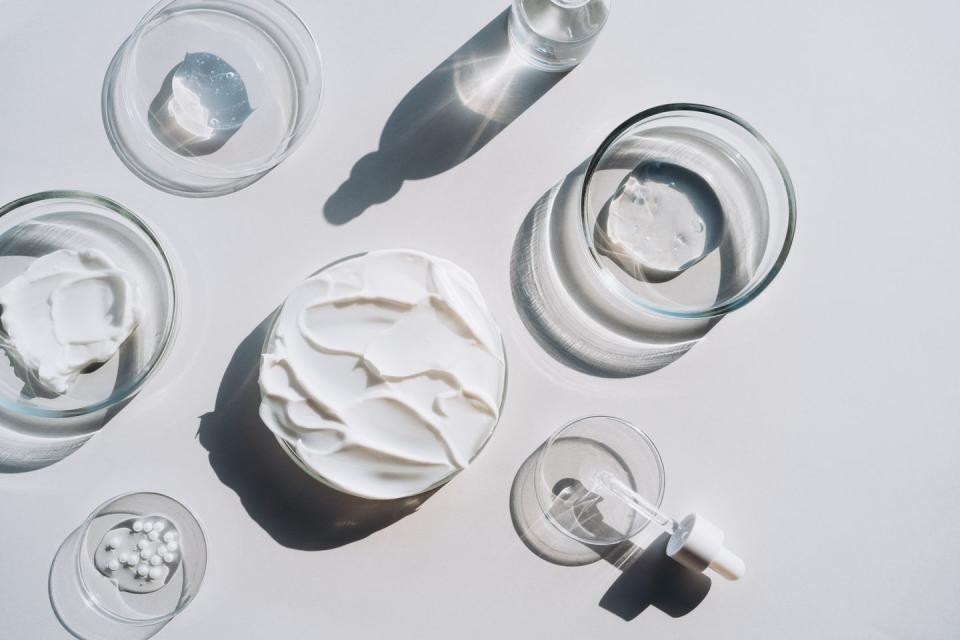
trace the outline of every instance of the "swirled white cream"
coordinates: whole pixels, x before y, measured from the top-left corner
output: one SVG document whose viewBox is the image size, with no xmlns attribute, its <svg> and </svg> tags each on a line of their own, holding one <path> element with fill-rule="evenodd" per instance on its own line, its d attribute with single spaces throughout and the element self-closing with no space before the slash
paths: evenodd
<svg viewBox="0 0 960 640">
<path fill-rule="evenodd" d="M 0 288 L 0 320 L 7 335 L 8 347 L 36 377 L 41 385 L 58 394 L 64 394 L 88 366 L 109 360 L 138 325 L 142 311 L 139 290 L 135 283 L 102 252 L 93 249 L 81 251 L 59 250 L 38 258 L 22 273 Z"/>
<path fill-rule="evenodd" d="M 467 466 L 487 441 L 497 422 L 505 381 L 505 361 L 500 332 L 472 277 L 453 263 L 416 252 L 396 250 L 372 252 L 334 264 L 300 284 L 285 301 L 266 345 L 260 368 L 261 416 L 267 426 L 296 452 L 298 458 L 332 486 L 347 493 L 371 499 L 391 499 L 415 495 L 440 484 Z"/>
</svg>

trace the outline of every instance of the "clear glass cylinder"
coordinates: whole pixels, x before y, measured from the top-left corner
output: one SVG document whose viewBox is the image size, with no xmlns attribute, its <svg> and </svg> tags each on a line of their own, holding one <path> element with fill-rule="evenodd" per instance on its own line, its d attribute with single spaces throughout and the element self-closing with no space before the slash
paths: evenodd
<svg viewBox="0 0 960 640">
<path fill-rule="evenodd" d="M 514 51 L 531 66 L 548 71 L 562 71 L 570 69 L 580 63 L 592 48 L 609 15 L 611 0 L 514 0 L 508 23 L 509 41 Z"/>
</svg>

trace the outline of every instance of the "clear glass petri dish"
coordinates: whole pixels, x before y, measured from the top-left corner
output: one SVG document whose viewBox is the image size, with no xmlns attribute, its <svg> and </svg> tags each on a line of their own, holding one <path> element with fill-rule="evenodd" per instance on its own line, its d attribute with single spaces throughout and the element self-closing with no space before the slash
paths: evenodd
<svg viewBox="0 0 960 640">
<path fill-rule="evenodd" d="M 511 259 L 512 292 L 525 325 L 547 352 L 566 365 L 593 375 L 620 377 L 643 375 L 671 364 L 698 343 L 722 317 L 754 300 L 777 277 L 790 251 L 796 227 L 796 202 L 790 178 L 780 158 L 763 137 L 741 119 L 716 107 L 672 103 L 644 111 L 623 123 L 603 141 L 596 153 L 540 199 L 520 228 Z"/>
<path fill-rule="evenodd" d="M 665 472 L 659 452 L 649 437 L 627 421 L 612 416 L 588 416 L 571 421 L 556 431 L 540 450 L 535 467 L 537 501 L 546 519 L 564 534 L 585 544 L 605 546 L 620 543 L 638 535 L 650 522 L 623 502 L 602 498 L 598 492 L 600 472 L 607 472 L 659 507 L 665 492 Z"/>
<path fill-rule="evenodd" d="M 388 497 L 373 497 L 352 492 L 350 489 L 327 478 L 300 456 L 295 447 L 291 442 L 275 433 L 275 437 L 281 448 L 307 475 L 333 490 L 363 499 L 385 500 L 404 499 L 428 493 L 447 483 L 462 470 L 454 470 L 430 485 L 415 493 L 405 493 L 392 495 Z M 506 398 L 509 376 L 509 367 L 505 360 L 500 394 L 497 399 L 498 419 L 490 428 L 485 438 L 467 462 L 467 466 L 473 463 L 486 447 L 496 431 Z M 271 353 L 277 337 L 276 333 L 279 321 L 284 309 L 282 305 L 274 312 L 268 327 L 260 353 Z M 366 256 L 368 252 L 363 252 L 342 258 L 328 264 L 314 273 L 311 278 L 335 266 Z M 501 336 L 501 348 L 505 357 L 506 353 Z"/>
<path fill-rule="evenodd" d="M 749 303 L 772 282 L 784 264 L 792 244 L 796 223 L 796 201 L 790 176 L 778 154 L 751 125 L 723 109 L 698 104 L 668 104 L 643 111 L 620 125 L 603 141 L 587 167 L 581 195 L 581 232 L 590 256 L 589 264 L 596 279 L 626 304 L 666 318 L 699 319 L 721 316 Z"/>
<path fill-rule="evenodd" d="M 137 394 L 159 367 L 176 333 L 179 309 L 176 284 L 168 256 L 153 231 L 136 215 L 116 202 L 94 194 L 75 191 L 49 191 L 23 197 L 0 208 L 0 288 L 19 275 L 37 258 L 62 249 L 98 249 L 135 281 L 140 289 L 143 312 L 139 325 L 111 359 L 96 368 L 81 374 L 75 383 L 62 395 L 46 394 L 32 384 L 30 375 L 16 366 L 16 354 L 4 335 L 0 336 L 0 346 L 5 351 L 0 367 L 0 441 L 9 462 L 20 456 L 27 465 L 35 453 L 42 462 L 45 444 L 54 448 L 57 440 L 75 441 L 87 437 L 102 425 L 111 413 Z M 26 449 L 15 451 L 18 443 Z"/>
<path fill-rule="evenodd" d="M 182 196 L 207 197 L 231 193 L 254 183 L 293 152 L 314 124 L 320 107 L 322 88 L 322 66 L 314 36 L 293 10 L 279 0 L 175 0 L 161 2 L 146 14 L 115 55 L 107 71 L 102 92 L 102 114 L 107 135 L 118 156 L 136 175 L 155 187 Z"/>
<path fill-rule="evenodd" d="M 64 543 L 54 560 L 50 575 L 50 596 L 55 611 L 62 624 L 75 635 L 82 638 L 143 638 L 152 635 L 189 605 L 199 592 L 206 571 L 207 543 L 201 524 L 189 509 L 169 496 L 152 492 L 135 492 L 114 497 L 97 507 Z"/>
</svg>

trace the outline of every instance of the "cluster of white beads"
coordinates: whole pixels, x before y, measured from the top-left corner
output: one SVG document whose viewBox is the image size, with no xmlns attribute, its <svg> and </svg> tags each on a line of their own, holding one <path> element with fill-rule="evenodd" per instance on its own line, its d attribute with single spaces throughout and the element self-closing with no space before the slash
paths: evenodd
<svg viewBox="0 0 960 640">
<path fill-rule="evenodd" d="M 97 556 L 96 563 L 101 573 L 115 581 L 120 590 L 140 592 L 151 592 L 161 587 L 179 559 L 179 535 L 175 528 L 163 518 L 154 517 L 134 520 L 126 526 L 111 530 L 105 537 Z"/>
</svg>

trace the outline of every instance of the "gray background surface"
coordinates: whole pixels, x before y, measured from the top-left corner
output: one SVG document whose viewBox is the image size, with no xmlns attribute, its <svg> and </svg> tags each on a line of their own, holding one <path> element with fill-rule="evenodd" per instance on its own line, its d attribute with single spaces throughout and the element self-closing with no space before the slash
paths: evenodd
<svg viewBox="0 0 960 640">
<path fill-rule="evenodd" d="M 183 499 L 203 520 L 211 545 L 207 576 L 197 601 L 160 633 L 167 638 L 841 638 L 955 638 L 960 628 L 960 510 L 956 452 L 960 444 L 960 381 L 957 171 L 960 166 L 960 5 L 955 2 L 619 0 L 595 52 L 473 156 L 434 177 L 405 183 L 397 195 L 342 226 L 327 222 L 323 206 L 362 156 L 376 149 L 385 122 L 409 90 L 505 9 L 503 0 L 294 2 L 320 43 L 326 67 L 326 95 L 319 123 L 299 151 L 260 182 L 234 195 L 205 201 L 173 197 L 146 186 L 120 164 L 102 130 L 99 97 L 103 73 L 113 53 L 152 1 L 51 2 L 0 0 L 0 201 L 46 189 L 77 188 L 108 195 L 136 211 L 161 233 L 178 262 L 184 312 L 181 332 L 162 370 L 130 405 L 73 456 L 43 470 L 0 477 L 0 638 L 67 638 L 50 609 L 46 585 L 48 567 L 59 544 L 98 503 L 122 491 L 153 488 Z M 305 275 L 338 257 L 368 248 L 409 247 L 452 258 L 474 274 L 504 331 L 510 369 L 508 400 L 497 433 L 477 462 L 410 515 L 352 544 L 310 551 L 310 537 L 257 523 L 212 465 L 198 424 L 215 407 L 227 365 L 242 342 Z M 568 370 L 544 354 L 522 325 L 509 292 L 509 254 L 519 223 L 542 194 L 588 156 L 611 128 L 640 109 L 674 100 L 714 104 L 744 116 L 778 148 L 793 175 L 799 200 L 799 233 L 783 273 L 757 301 L 721 322 L 700 345 L 666 369 L 638 379 L 602 380 Z M 679 515 L 696 506 L 713 516 L 748 562 L 748 578 L 737 584 L 716 581 L 702 605 L 677 620 L 652 607 L 628 623 L 597 605 L 620 572 L 604 561 L 578 568 L 555 566 L 532 554 L 516 536 L 508 510 L 509 487 L 521 463 L 557 426 L 578 415 L 599 412 L 623 416 L 644 428 L 659 446 L 667 469 L 666 509 Z M 266 450 L 247 452 L 230 482 L 250 488 L 275 458 Z M 227 459 L 246 433 L 220 419 L 216 445 Z M 220 403 L 245 412 L 255 401 L 233 398 L 226 389 Z M 309 498 L 284 495 L 281 506 Z"/>
</svg>

